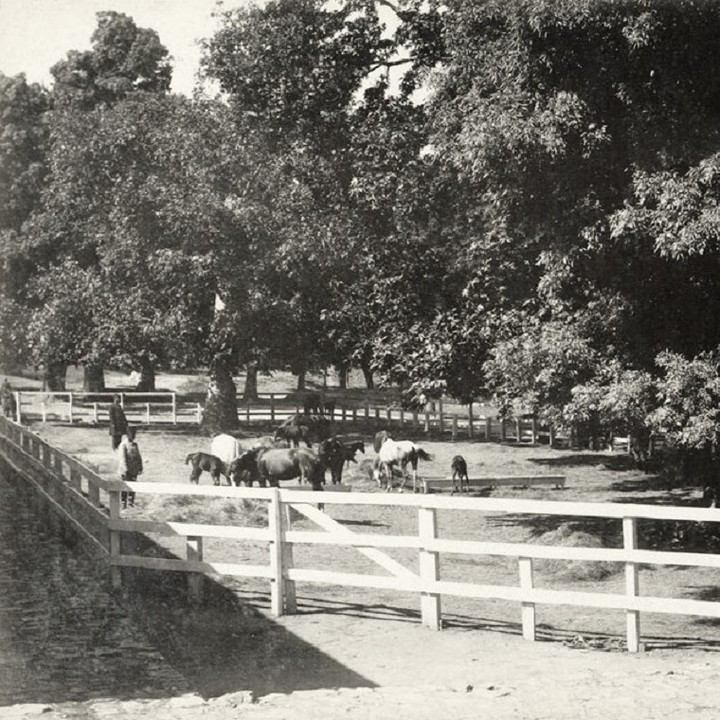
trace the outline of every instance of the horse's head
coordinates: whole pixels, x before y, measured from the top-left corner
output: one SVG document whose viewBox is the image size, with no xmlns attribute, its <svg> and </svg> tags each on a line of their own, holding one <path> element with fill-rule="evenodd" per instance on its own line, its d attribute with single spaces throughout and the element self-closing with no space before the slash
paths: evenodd
<svg viewBox="0 0 720 720">
<path fill-rule="evenodd" d="M 259 449 L 252 449 L 244 452 L 232 461 L 229 466 L 227 475 L 234 485 L 238 486 L 240 482 L 240 475 L 245 472 L 249 474 L 251 481 L 259 478 L 259 472 L 257 462 Z"/>
</svg>

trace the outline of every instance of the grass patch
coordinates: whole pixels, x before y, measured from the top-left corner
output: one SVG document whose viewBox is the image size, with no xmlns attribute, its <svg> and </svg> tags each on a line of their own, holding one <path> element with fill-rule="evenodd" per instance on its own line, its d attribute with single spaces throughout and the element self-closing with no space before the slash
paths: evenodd
<svg viewBox="0 0 720 720">
<path fill-rule="evenodd" d="M 197 523 L 215 525 L 230 525 L 260 527 L 267 525 L 267 503 L 249 499 L 242 499 L 238 501 L 224 498 L 214 499 L 202 499 L 191 496 L 177 496 L 157 498 L 148 509 L 148 513 L 154 520 L 172 522 Z"/>
</svg>

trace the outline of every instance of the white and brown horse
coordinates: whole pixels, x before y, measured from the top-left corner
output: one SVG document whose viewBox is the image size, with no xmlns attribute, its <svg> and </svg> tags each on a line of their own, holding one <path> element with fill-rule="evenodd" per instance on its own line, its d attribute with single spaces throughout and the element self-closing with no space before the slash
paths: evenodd
<svg viewBox="0 0 720 720">
<path fill-rule="evenodd" d="M 393 469 L 398 468 L 402 475 L 402 482 L 400 486 L 400 492 L 404 490 L 406 479 L 406 468 L 409 463 L 412 469 L 413 493 L 417 491 L 417 466 L 419 460 L 431 460 L 432 456 L 423 449 L 411 441 L 397 441 L 387 438 L 380 447 L 375 459 L 373 474 L 378 487 L 382 487 L 382 474 L 385 474 L 388 493 L 392 488 Z"/>
</svg>

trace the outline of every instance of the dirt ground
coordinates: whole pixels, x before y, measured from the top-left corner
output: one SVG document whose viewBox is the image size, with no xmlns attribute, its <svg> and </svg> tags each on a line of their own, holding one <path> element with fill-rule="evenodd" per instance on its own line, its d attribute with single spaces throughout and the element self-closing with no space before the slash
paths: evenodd
<svg viewBox="0 0 720 720">
<path fill-rule="evenodd" d="M 96 698 L 74 703 L 18 705 L 0 710 L 0 718 L 39 715 L 54 718 L 153 717 L 157 720 L 188 717 L 281 719 L 364 718 L 511 718 L 699 718 L 720 718 L 717 691 L 720 627 L 707 619 L 643 614 L 643 636 L 647 651 L 634 656 L 623 651 L 624 614 L 571 607 L 538 608 L 539 643 L 524 642 L 519 628 L 519 609 L 507 603 L 443 598 L 444 631 L 435 633 L 420 626 L 417 598 L 393 592 L 313 585 L 298 586 L 299 614 L 271 619 L 267 586 L 259 581 L 223 577 L 212 581 L 212 602 L 197 610 L 174 604 L 172 589 L 163 595 L 155 576 L 136 580 L 139 591 L 120 599 L 151 642 L 188 681 L 190 691 L 176 697 Z M 428 474 L 445 474 L 451 456 L 460 451 L 468 458 L 471 474 L 567 474 L 567 490 L 502 488 L 501 495 L 567 500 L 695 503 L 694 488 L 667 489 L 629 467 L 623 458 L 604 454 L 574 454 L 542 448 L 516 448 L 475 443 L 422 442 L 434 455 Z M 193 434 L 141 431 L 139 441 L 146 460 L 145 480 L 185 481 L 188 471 L 183 462 L 187 453 L 209 446 L 209 440 Z M 534 520 L 440 516 L 441 536 L 523 541 L 559 531 L 558 527 Z M 718 572 L 667 568 L 642 570 L 643 593 L 718 599 Z M 107 430 L 37 426 L 40 435 L 109 476 L 113 471 Z M 442 578 L 517 584 L 517 565 L 502 558 L 452 558 L 442 558 Z M 370 519 L 357 507 L 328 508 L 337 521 L 361 532 L 414 533 L 414 516 L 381 508 Z M 537 571 L 538 586 L 610 591 L 623 586 L 623 574 L 612 568 L 600 575 L 561 571 L 553 567 Z M 201 508 L 139 496 L 137 509 L 128 509 L 128 517 L 202 518 L 203 512 L 232 514 L 227 507 Z M 297 564 L 365 572 L 355 553 L 319 557 L 312 548 L 296 551 Z M 248 542 L 239 548 L 220 542 L 206 546 L 208 560 L 257 562 L 265 548 Z M 362 462 L 346 478 L 356 492 L 374 492 Z M 575 529 L 611 545 L 617 540 L 615 528 L 589 526 Z M 643 537 L 649 547 L 655 540 L 656 528 L 647 528 Z M 396 558 L 411 565 L 416 559 L 399 552 Z"/>
</svg>

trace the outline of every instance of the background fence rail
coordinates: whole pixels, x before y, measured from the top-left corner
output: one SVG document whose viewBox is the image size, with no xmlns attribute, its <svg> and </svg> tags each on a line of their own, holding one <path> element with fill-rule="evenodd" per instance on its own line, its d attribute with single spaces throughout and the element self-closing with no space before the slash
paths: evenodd
<svg viewBox="0 0 720 720">
<path fill-rule="evenodd" d="M 548 427 L 541 426 L 534 418 L 502 419 L 488 414 L 474 414 L 471 408 L 446 410 L 442 402 L 437 402 L 432 409 L 411 411 L 393 404 L 362 401 L 350 397 L 337 399 L 335 407 L 328 416 L 341 428 L 361 427 L 374 428 L 395 427 L 421 433 L 448 435 L 454 440 L 465 438 L 500 442 L 566 444 L 567 438 Z M 79 392 L 15 391 L 16 405 L 16 423 L 21 424 L 33 421 L 99 424 L 108 422 L 108 412 L 115 394 L 119 393 L 128 421 L 138 424 L 198 425 L 202 417 L 202 406 L 193 398 L 172 392 L 77 393 Z M 277 424 L 303 410 L 296 400 L 285 394 L 260 394 L 256 401 L 238 403 L 238 418 L 242 425 Z M 627 439 L 615 438 L 613 449 L 628 449 Z"/>
</svg>

